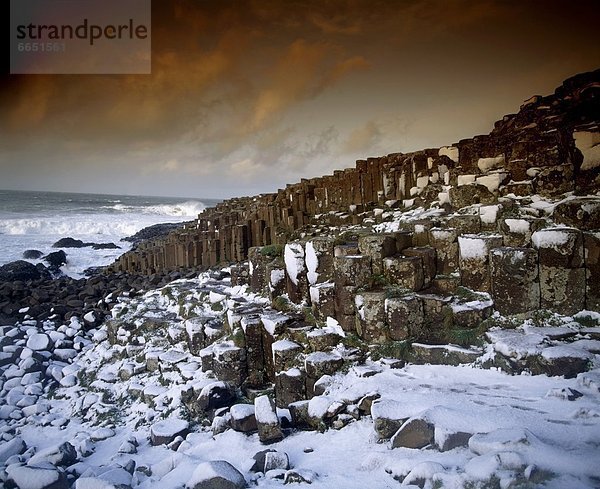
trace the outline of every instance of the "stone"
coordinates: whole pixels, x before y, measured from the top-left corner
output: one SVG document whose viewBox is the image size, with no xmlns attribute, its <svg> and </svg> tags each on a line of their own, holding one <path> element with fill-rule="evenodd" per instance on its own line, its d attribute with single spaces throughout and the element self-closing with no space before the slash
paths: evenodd
<svg viewBox="0 0 600 489">
<path fill-rule="evenodd" d="M 312 484 L 317 478 L 317 474 L 312 471 L 308 470 L 303 470 L 293 469 L 286 472 L 284 478 L 284 484 L 288 484 L 303 483 Z"/>
<path fill-rule="evenodd" d="M 281 296 L 286 293 L 285 265 L 282 258 L 278 258 L 268 263 L 265 268 L 265 271 L 270 300 L 272 301 L 276 298 Z"/>
<path fill-rule="evenodd" d="M 333 275 L 334 267 L 333 263 L 334 251 L 334 238 L 329 236 L 321 236 L 312 239 L 306 243 L 305 252 L 305 259 L 307 271 L 307 278 L 310 286 L 329 281 L 333 281 Z"/>
<path fill-rule="evenodd" d="M 457 238 L 458 234 L 455 228 L 431 228 L 429 231 L 429 241 L 431 246 L 435 249 L 436 261 L 436 271 L 440 274 L 449 274 L 458 270 L 459 261 L 458 258 L 458 247 Z"/>
<path fill-rule="evenodd" d="M 385 305 L 386 297 L 385 292 L 364 292 L 355 296 L 355 303 L 357 314 L 356 328 L 359 336 L 366 342 L 380 344 L 386 341 L 387 335 L 386 316 Z"/>
<path fill-rule="evenodd" d="M 446 433 L 443 438 L 443 442 L 440 444 L 438 444 L 438 449 L 442 452 L 450 451 L 456 448 L 464 448 L 468 447 L 469 441 L 474 434 L 460 431 L 455 432 Z"/>
<path fill-rule="evenodd" d="M 326 282 L 313 285 L 310 286 L 310 295 L 313 315 L 318 319 L 324 320 L 328 317 L 335 317 L 335 305 L 336 291 L 335 284 L 331 282 Z"/>
<path fill-rule="evenodd" d="M 43 255 L 42 251 L 32 249 L 30 250 L 25 250 L 21 256 L 25 259 L 40 259 Z"/>
<path fill-rule="evenodd" d="M 386 234 L 377 234 L 373 235 L 359 236 L 358 245 L 360 254 L 368 256 L 371 258 L 372 273 L 376 275 L 383 275 L 383 259 L 396 254 L 396 240 L 394 236 Z"/>
<path fill-rule="evenodd" d="M 229 462 L 220 460 L 206 462 L 200 463 L 194 471 L 191 477 L 185 485 L 186 489 L 243 489 L 246 485 L 246 481 L 243 475 L 232 465 Z"/>
<path fill-rule="evenodd" d="M 232 404 L 236 397 L 235 390 L 230 384 L 222 381 L 216 381 L 218 382 L 213 382 L 203 387 L 196 401 L 197 406 L 200 411 L 208 411 L 228 406 Z"/>
<path fill-rule="evenodd" d="M 246 384 L 251 387 L 258 387 L 263 385 L 266 381 L 265 370 L 265 354 L 263 344 L 263 324 L 259 316 L 253 315 L 244 316 L 241 321 L 241 325 L 244 335 L 246 356 L 247 372 Z"/>
<path fill-rule="evenodd" d="M 9 458 L 15 455 L 19 455 L 23 453 L 28 448 L 22 438 L 17 436 L 8 441 L 4 442 L 0 445 L 0 464 L 4 465 Z"/>
<path fill-rule="evenodd" d="M 424 316 L 422 300 L 414 295 L 404 295 L 406 296 L 389 298 L 385 300 L 385 304 L 386 320 L 388 328 L 388 334 L 390 339 L 396 341 L 407 339 L 409 337 L 417 337 L 421 336 L 424 320 Z"/>
<path fill-rule="evenodd" d="M 38 452 L 29 459 L 27 463 L 29 465 L 40 465 L 45 462 L 57 466 L 67 467 L 74 464 L 77 460 L 78 456 L 74 446 L 70 442 L 65 442 L 59 445 L 52 446 Z"/>
<path fill-rule="evenodd" d="M 359 401 L 357 406 L 361 413 L 368 415 L 372 415 L 371 410 L 373 402 L 381 398 L 381 394 L 375 392 L 364 395 Z"/>
<path fill-rule="evenodd" d="M 369 256 L 361 255 L 349 255 L 347 256 L 336 256 L 334 259 L 334 272 L 336 288 L 340 286 L 352 286 L 358 288 L 367 286 L 372 278 L 371 259 Z"/>
<path fill-rule="evenodd" d="M 343 359 L 339 353 L 335 352 L 315 352 L 306 356 L 305 361 L 305 368 L 307 375 L 315 380 L 324 375 L 330 375 L 336 372 L 343 365 Z"/>
<path fill-rule="evenodd" d="M 402 253 L 407 257 L 416 256 L 421 258 L 423 269 L 423 288 L 426 288 L 430 286 L 432 281 L 437 274 L 436 255 L 436 250 L 430 246 L 425 246 L 421 247 L 413 247 L 404 249 Z"/>
<path fill-rule="evenodd" d="M 552 216 L 556 223 L 586 231 L 600 230 L 600 198 L 596 197 L 577 197 L 572 199 L 562 201 L 555 207 Z"/>
<path fill-rule="evenodd" d="M 493 249 L 490 253 L 491 277 L 491 292 L 494 302 L 495 309 L 504 315 L 523 313 L 537 310 L 540 306 L 540 288 L 538 270 L 538 251 L 528 248 L 514 248 L 502 247 Z"/>
<path fill-rule="evenodd" d="M 266 288 L 267 284 L 266 266 L 272 259 L 271 257 L 267 256 L 262 253 L 263 247 L 253 247 L 248 249 L 248 255 L 250 279 L 250 290 L 253 292 L 261 292 Z"/>
<path fill-rule="evenodd" d="M 284 259 L 286 270 L 286 286 L 289 299 L 294 303 L 298 304 L 304 301 L 309 302 L 308 282 L 306 265 L 305 260 L 305 255 L 304 244 L 300 242 L 290 242 L 285 245 L 284 252 Z"/>
<path fill-rule="evenodd" d="M 262 443 L 272 443 L 283 439 L 283 434 L 281 430 L 281 426 L 277 416 L 275 404 L 268 396 L 264 395 L 258 397 L 254 400 L 255 412 L 259 438 Z"/>
<path fill-rule="evenodd" d="M 482 349 L 473 347 L 469 348 L 458 347 L 453 345 L 432 345 L 417 343 L 412 343 L 411 348 L 411 361 L 417 364 L 448 365 L 457 366 L 463 364 L 469 364 L 475 362 L 483 353 Z"/>
<path fill-rule="evenodd" d="M 390 441 L 392 448 L 398 448 L 400 447 L 418 449 L 423 448 L 433 443 L 434 435 L 434 429 L 433 425 L 423 419 L 417 418 L 411 418 L 404 423 L 392 437 Z"/>
<path fill-rule="evenodd" d="M 40 279 L 42 275 L 36 266 L 24 260 L 20 260 L 0 266 L 0 281 L 5 282 L 36 280 Z"/>
<path fill-rule="evenodd" d="M 11 464 L 6 467 L 7 481 L 7 487 L 26 488 L 32 487 L 32 482 L 35 481 L 35 489 L 68 489 L 70 485 L 67 480 L 65 473 L 50 465 L 38 466 L 33 466 L 18 464 Z"/>
<path fill-rule="evenodd" d="M 600 310 L 600 280 L 596 279 L 600 276 L 600 233 L 584 233 L 585 269 L 586 267 L 586 309 L 596 311 Z"/>
<path fill-rule="evenodd" d="M 390 439 L 398 430 L 410 416 L 406 414 L 404 410 L 405 406 L 401 402 L 389 399 L 378 399 L 371 402 L 371 415 L 373 419 L 374 429 L 380 440 Z"/>
<path fill-rule="evenodd" d="M 418 294 L 417 297 L 422 301 L 424 320 L 420 335 L 415 338 L 432 343 L 447 342 L 447 331 L 452 325 L 452 319 L 453 315 L 451 305 L 452 297 L 443 296 L 435 294 Z"/>
<path fill-rule="evenodd" d="M 289 470 L 289 460 L 288 455 L 284 452 L 274 451 L 265 453 L 264 471 L 265 473 L 271 470 Z"/>
<path fill-rule="evenodd" d="M 67 263 L 67 256 L 64 251 L 60 250 L 55 252 L 50 253 L 42 259 L 47 262 L 52 268 L 59 268 Z"/>
<path fill-rule="evenodd" d="M 496 202 L 496 198 L 493 193 L 488 190 L 488 188 L 483 185 L 475 184 L 470 184 L 468 185 L 464 185 L 454 186 L 450 188 L 449 193 L 450 203 L 454 209 L 460 209 L 475 204 L 492 204 Z"/>
<path fill-rule="evenodd" d="M 217 377 L 218 378 L 236 385 L 241 385 L 247 376 L 246 351 L 244 348 L 237 347 L 230 341 L 215 344 L 213 351 L 214 356 L 213 363 L 213 368 Z"/>
<path fill-rule="evenodd" d="M 306 398 L 306 389 L 305 385 L 306 381 L 306 376 L 304 372 L 297 368 L 293 368 L 288 370 L 277 373 L 275 383 L 276 405 L 280 408 L 287 408 L 291 404 Z"/>
<path fill-rule="evenodd" d="M 424 272 L 422 259 L 418 256 L 404 257 L 397 256 L 384 258 L 384 276 L 390 284 L 413 291 L 418 291 L 422 289 L 424 285 Z"/>
<path fill-rule="evenodd" d="M 230 427 L 236 431 L 247 433 L 257 431 L 257 421 L 256 421 L 254 405 L 250 404 L 234 404 L 230 409 L 230 416 L 231 414 Z"/>
<path fill-rule="evenodd" d="M 572 294 L 573 290 L 585 290 L 586 284 L 586 274 L 584 266 L 584 257 L 583 236 L 579 230 L 571 228 L 549 228 L 535 232 L 532 236 L 533 247 L 539 251 L 540 306 L 566 315 L 571 315 L 585 308 L 585 294 Z"/>
<path fill-rule="evenodd" d="M 194 317 L 186 320 L 184 324 L 185 326 L 186 338 L 189 351 L 194 355 L 199 355 L 201 350 L 205 347 L 205 340 L 204 327 L 208 319 L 204 317 Z"/>
<path fill-rule="evenodd" d="M 289 404 L 288 407 L 290 414 L 292 418 L 292 423 L 294 427 L 302 429 L 308 427 L 308 412 L 309 400 L 301 400 Z"/>
<path fill-rule="evenodd" d="M 161 445 L 170 443 L 177 437 L 186 435 L 190 424 L 187 421 L 175 418 L 168 418 L 153 424 L 150 430 L 150 441 L 153 446 Z"/>
<path fill-rule="evenodd" d="M 291 368 L 298 365 L 298 357 L 303 351 L 303 346 L 290 340 L 283 339 L 274 342 L 271 346 L 275 371 L 277 373 Z"/>
<path fill-rule="evenodd" d="M 487 292 L 491 292 L 491 285 L 489 265 L 489 250 L 503 246 L 503 238 L 499 235 L 488 235 L 480 234 L 476 235 L 468 234 L 464 235 L 458 237 L 459 249 L 459 263 L 461 280 L 461 284 L 465 287 L 474 290 Z"/>
</svg>

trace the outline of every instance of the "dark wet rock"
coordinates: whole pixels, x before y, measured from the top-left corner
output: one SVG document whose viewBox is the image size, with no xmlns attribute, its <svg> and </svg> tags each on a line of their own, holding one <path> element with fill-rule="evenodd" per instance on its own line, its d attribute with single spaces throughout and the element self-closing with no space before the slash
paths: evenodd
<svg viewBox="0 0 600 489">
<path fill-rule="evenodd" d="M 7 264 L 0 267 L 0 281 L 5 281 L 9 282 L 20 281 L 36 280 L 41 278 L 41 273 L 35 265 L 23 260 L 19 260 Z"/>
<path fill-rule="evenodd" d="M 159 238 L 168 235 L 170 232 L 183 227 L 185 223 L 165 223 L 154 225 L 144 228 L 136 233 L 132 236 L 121 239 L 124 241 L 131 242 L 135 246 L 141 242 L 146 240 Z"/>
<path fill-rule="evenodd" d="M 51 246 L 54 248 L 79 248 L 86 247 L 90 245 L 90 243 L 86 243 L 78 239 L 76 239 L 69 237 L 60 239 Z"/>
<path fill-rule="evenodd" d="M 59 268 L 67 263 L 67 258 L 66 253 L 62 250 L 50 253 L 43 258 L 51 267 L 55 268 Z"/>
<path fill-rule="evenodd" d="M 91 245 L 92 249 L 96 250 L 113 249 L 120 249 L 120 247 L 113 243 L 95 243 Z"/>
<path fill-rule="evenodd" d="M 31 250 L 25 250 L 21 256 L 25 259 L 38 259 L 42 257 L 43 256 L 43 252 L 33 249 L 29 249 Z"/>
</svg>

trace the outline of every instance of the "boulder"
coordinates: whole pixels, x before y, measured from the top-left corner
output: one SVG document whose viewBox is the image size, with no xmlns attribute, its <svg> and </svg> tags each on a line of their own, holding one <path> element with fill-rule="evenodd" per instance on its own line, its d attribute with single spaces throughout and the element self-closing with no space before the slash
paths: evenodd
<svg viewBox="0 0 600 489">
<path fill-rule="evenodd" d="M 59 268 L 67 263 L 67 258 L 66 253 L 62 250 L 50 253 L 42 259 L 47 262 L 51 268 Z"/>
<path fill-rule="evenodd" d="M 401 297 L 387 298 L 385 302 L 386 321 L 388 326 L 388 332 L 390 339 L 397 341 L 406 339 L 410 336 L 415 337 L 419 337 L 423 328 L 424 318 L 423 305 L 422 300 L 414 295 L 406 295 Z"/>
<path fill-rule="evenodd" d="M 230 409 L 231 420 L 230 421 L 231 428 L 237 431 L 247 433 L 257 431 L 257 424 L 254 405 L 250 404 L 235 404 Z"/>
<path fill-rule="evenodd" d="M 495 309 L 504 315 L 522 313 L 537 310 L 540 305 L 540 287 L 538 273 L 538 251 L 528 248 L 512 248 L 502 247 L 493 249 L 490 253 L 491 267 L 491 291 L 494 301 Z"/>
<path fill-rule="evenodd" d="M 51 246 L 54 248 L 79 248 L 86 247 L 91 245 L 90 243 L 86 243 L 81 240 L 68 237 L 60 239 Z"/>
<path fill-rule="evenodd" d="M 246 487 L 246 481 L 243 475 L 232 465 L 226 461 L 219 460 L 206 462 L 199 464 L 186 484 L 186 489 L 241 489 Z"/>
<path fill-rule="evenodd" d="M 405 422 L 391 438 L 391 444 L 392 448 L 396 448 L 401 447 L 417 449 L 423 448 L 433 443 L 434 435 L 434 429 L 433 425 L 423 419 L 417 418 L 411 418 Z"/>
<path fill-rule="evenodd" d="M 254 402 L 256 420 L 259 438 L 262 443 L 272 443 L 281 440 L 283 437 L 280 424 L 278 419 L 274 402 L 268 397 L 268 396 L 264 395 L 256 398 Z"/>
<path fill-rule="evenodd" d="M 306 398 L 306 393 L 305 384 L 306 376 L 304 372 L 297 368 L 293 368 L 288 370 L 280 372 L 276 374 L 275 387 L 276 401 L 277 407 L 286 408 L 291 404 Z"/>
<path fill-rule="evenodd" d="M 388 439 L 392 437 L 409 417 L 406 413 L 402 403 L 391 399 L 378 399 L 372 401 L 371 408 L 371 414 L 373 419 L 374 427 L 379 439 Z"/>
<path fill-rule="evenodd" d="M 53 464 L 51 465 L 68 467 L 77 461 L 77 453 L 74 446 L 68 442 L 63 443 L 40 451 L 31 457 L 27 463 L 29 465 L 39 465 L 45 462 Z"/>
<path fill-rule="evenodd" d="M 204 411 L 212 410 L 231 405 L 236 397 L 235 389 L 228 383 L 221 381 L 213 382 L 203 387 L 197 399 L 197 406 L 199 410 Z"/>
<path fill-rule="evenodd" d="M 150 437 L 151 445 L 161 445 L 170 443 L 178 436 L 186 436 L 189 427 L 189 423 L 187 421 L 175 418 L 170 418 L 158 422 L 152 425 L 150 431 Z"/>
<path fill-rule="evenodd" d="M 34 487 L 37 489 L 68 489 L 69 485 L 65 473 L 49 464 L 41 466 L 33 466 L 18 464 L 13 464 L 6 467 L 7 483 L 13 483 L 14 487 L 24 489 Z M 35 481 L 35 486 L 32 486 L 32 481 Z"/>
<path fill-rule="evenodd" d="M 29 262 L 22 260 L 16 261 L 0 266 L 0 281 L 12 282 L 19 281 L 37 280 L 43 277 L 39 269 L 34 265 Z"/>
<path fill-rule="evenodd" d="M 41 251 L 33 249 L 29 249 L 31 250 L 25 250 L 21 256 L 25 259 L 38 259 L 40 258 L 44 255 Z"/>
</svg>

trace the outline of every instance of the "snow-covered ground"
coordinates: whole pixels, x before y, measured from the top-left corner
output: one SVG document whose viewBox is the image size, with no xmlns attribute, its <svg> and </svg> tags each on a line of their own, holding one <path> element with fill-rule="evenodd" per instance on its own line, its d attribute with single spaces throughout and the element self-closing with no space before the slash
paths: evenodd
<svg viewBox="0 0 600 489">
<path fill-rule="evenodd" d="M 170 489 L 192 487 L 209 474 L 223 473 L 237 476 L 227 465 L 199 465 L 211 461 L 227 461 L 242 474 L 247 484 L 270 489 L 301 478 L 319 488 L 379 488 L 410 487 L 443 488 L 543 487 L 552 488 L 600 488 L 600 366 L 597 341 L 580 334 L 579 351 L 585 351 L 596 368 L 572 378 L 507 374 L 474 366 L 408 365 L 402 368 L 384 360 L 371 362 L 332 375 L 323 394 L 309 404 L 309 411 L 336 410 L 338 421 L 322 432 L 285 428 L 283 441 L 262 445 L 256 432 L 244 433 L 227 428 L 227 422 L 199 423 L 190 417 L 181 397 L 215 383 L 215 376 L 201 371 L 202 357 L 190 354 L 184 332 L 193 330 L 193 316 L 215 318 L 212 334 L 217 337 L 223 334 L 217 321 L 237 302 L 267 308 L 266 299 L 203 274 L 198 280 L 181 280 L 136 299 L 121 297 L 112 314 L 131 327 L 112 330 L 106 326 L 85 333 L 77 319 L 65 325 L 3 327 L 1 362 L 9 353 L 17 356 L 15 363 L 0 363 L 0 478 L 19 481 L 19 488 L 44 488 L 57 479 L 78 489 L 122 487 Z M 401 423 L 406 420 L 423 420 L 433 431 L 433 439 L 423 448 L 392 448 L 396 443 L 384 437 L 378 423 Z M 268 448 L 287 454 L 290 470 L 275 456 L 275 469 L 265 473 L 252 471 L 255 454 Z M 516 338 L 498 334 L 499 349 L 529 348 Z M 528 326 L 528 335 L 556 334 L 556 326 L 545 332 Z M 237 408 L 234 416 L 244 416 L 252 407 Z M 279 419 L 290 418 L 289 410 L 278 410 Z M 159 436 L 167 439 L 166 444 L 151 444 Z M 44 372 L 32 366 L 45 365 Z"/>
</svg>

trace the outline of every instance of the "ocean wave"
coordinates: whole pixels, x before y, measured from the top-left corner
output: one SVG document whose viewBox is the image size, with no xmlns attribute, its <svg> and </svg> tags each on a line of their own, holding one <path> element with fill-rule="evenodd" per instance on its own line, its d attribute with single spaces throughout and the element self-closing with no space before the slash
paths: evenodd
<svg viewBox="0 0 600 489">
<path fill-rule="evenodd" d="M 205 204 L 199 201 L 188 201 L 174 204 L 162 204 L 143 206 L 128 205 L 121 203 L 115 203 L 114 205 L 106 206 L 102 206 L 103 209 L 107 209 L 121 213 L 139 213 L 163 216 L 184 217 L 194 218 L 206 208 Z"/>
<path fill-rule="evenodd" d="M 188 201 L 171 205 L 157 205 L 146 207 L 144 211 L 154 214 L 169 216 L 191 217 L 195 217 L 204 210 L 206 206 L 201 201 Z"/>
</svg>

